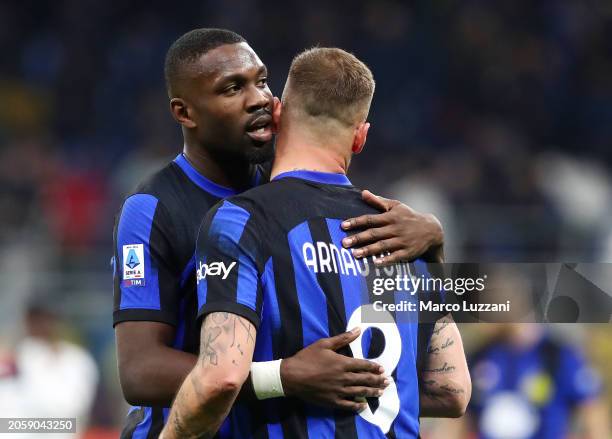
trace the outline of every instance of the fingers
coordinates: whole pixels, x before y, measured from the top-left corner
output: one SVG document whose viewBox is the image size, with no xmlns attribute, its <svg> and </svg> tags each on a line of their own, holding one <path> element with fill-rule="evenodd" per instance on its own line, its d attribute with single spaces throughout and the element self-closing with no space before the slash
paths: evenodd
<svg viewBox="0 0 612 439">
<path fill-rule="evenodd" d="M 362 386 L 350 386 L 342 389 L 341 394 L 344 398 L 348 399 L 361 398 L 366 398 L 371 397 L 373 398 L 382 396 L 384 390 L 381 388 L 374 388 Z"/>
<path fill-rule="evenodd" d="M 362 199 L 371 206 L 383 212 L 389 211 L 395 202 L 396 204 L 395 200 L 391 200 L 380 196 L 378 196 L 367 190 L 362 190 Z"/>
<path fill-rule="evenodd" d="M 346 248 L 358 246 L 398 236 L 394 226 L 385 226 L 383 227 L 373 228 L 369 228 L 359 233 L 353 234 L 355 235 L 345 237 L 342 241 L 343 246 Z"/>
<path fill-rule="evenodd" d="M 337 350 L 347 345 L 356 339 L 360 335 L 361 331 L 360 327 L 356 327 L 351 330 L 332 337 L 326 338 L 319 340 L 319 344 L 326 349 Z"/>
<path fill-rule="evenodd" d="M 350 218 L 342 222 L 341 226 L 343 230 L 362 229 L 368 229 L 376 227 L 381 227 L 392 223 L 392 214 L 388 212 L 383 213 L 363 215 L 356 218 Z"/>
<path fill-rule="evenodd" d="M 382 374 L 378 374 L 368 373 L 363 372 L 361 373 L 348 373 L 344 375 L 345 382 L 347 387 L 357 386 L 375 388 L 384 388 L 388 386 L 390 382 L 389 378 Z"/>
<path fill-rule="evenodd" d="M 409 251 L 402 243 L 401 239 L 397 238 L 386 239 L 380 240 L 372 244 L 353 250 L 353 255 L 357 258 L 362 258 L 370 256 L 375 256 L 374 263 L 379 265 L 383 260 L 379 261 L 380 256 L 385 256 L 394 252 L 402 250 L 402 255 L 404 256 L 413 254 L 413 252 L 416 256 L 422 247 L 421 245 Z"/>
<path fill-rule="evenodd" d="M 346 359 L 344 363 L 344 370 L 348 372 L 365 372 L 377 374 L 381 374 L 384 373 L 384 367 L 376 363 L 368 360 L 342 356 Z"/>
</svg>

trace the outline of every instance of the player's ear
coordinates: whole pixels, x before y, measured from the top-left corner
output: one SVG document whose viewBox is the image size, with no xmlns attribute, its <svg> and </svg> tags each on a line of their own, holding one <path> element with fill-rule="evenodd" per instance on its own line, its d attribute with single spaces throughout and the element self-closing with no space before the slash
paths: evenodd
<svg viewBox="0 0 612 439">
<path fill-rule="evenodd" d="M 173 116 L 176 121 L 187 128 L 194 128 L 198 125 L 196 123 L 192 118 L 191 109 L 183 99 L 179 98 L 172 98 L 170 101 L 170 109 Z"/>
<path fill-rule="evenodd" d="M 352 152 L 355 154 L 359 154 L 363 149 L 365 145 L 367 138 L 367 134 L 370 127 L 370 122 L 361 122 L 355 129 L 355 133 L 353 141 Z"/>
<path fill-rule="evenodd" d="M 282 109 L 282 104 L 279 98 L 275 97 L 273 99 L 273 104 L 272 115 L 273 125 L 272 129 L 274 133 L 278 133 L 279 128 L 280 124 L 280 120 Z"/>
</svg>

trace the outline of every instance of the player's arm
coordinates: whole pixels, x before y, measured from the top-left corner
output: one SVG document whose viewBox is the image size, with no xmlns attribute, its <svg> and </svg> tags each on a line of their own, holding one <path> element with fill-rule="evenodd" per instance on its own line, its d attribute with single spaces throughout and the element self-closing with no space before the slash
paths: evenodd
<svg viewBox="0 0 612 439">
<path fill-rule="evenodd" d="M 120 381 L 124 396 L 129 403 L 136 405 L 169 406 L 183 380 L 196 363 L 196 356 L 173 348 L 180 298 L 179 283 L 181 267 L 176 266 L 175 253 L 171 243 L 175 241 L 173 234 L 174 229 L 170 213 L 157 198 L 149 194 L 135 194 L 128 198 L 123 205 L 114 232 L 114 321 Z"/>
<path fill-rule="evenodd" d="M 126 321 L 117 325 L 115 329 L 120 383 L 126 401 L 133 405 L 156 406 L 169 406 L 183 381 L 189 372 L 196 364 L 197 356 L 171 347 L 175 334 L 175 328 L 168 324 L 157 322 Z"/>
<path fill-rule="evenodd" d="M 426 352 L 422 368 L 419 373 L 420 417 L 459 417 L 464 414 L 471 396 L 471 381 L 460 333 L 451 315 L 449 314 L 435 322 L 429 345 Z"/>
<path fill-rule="evenodd" d="M 443 250 L 444 236 L 443 230 L 439 221 L 434 215 L 421 213 L 396 200 L 391 200 L 376 196 L 367 190 L 362 193 L 363 200 L 381 211 L 381 214 L 366 215 L 345 220 L 342 224 L 343 230 L 366 229 L 343 240 L 343 246 L 347 248 L 358 247 L 354 253 L 355 257 L 360 258 L 372 255 L 377 256 L 376 263 L 385 265 L 403 261 L 409 261 L 420 258 L 427 262 L 443 262 L 444 254 Z M 378 258 L 379 255 L 390 253 L 383 258 Z"/>
<path fill-rule="evenodd" d="M 254 350 L 256 330 L 250 321 L 240 316 L 226 312 L 213 312 L 206 316 L 202 325 L 200 353 L 195 367 L 185 379 L 173 404 L 168 420 L 160 437 L 166 439 L 212 438 L 220 427 L 248 376 Z"/>
<path fill-rule="evenodd" d="M 358 411 L 363 408 L 361 404 L 354 401 L 353 397 L 364 396 L 376 396 L 385 386 L 385 378 L 380 367 L 376 363 L 348 357 L 335 351 L 346 346 L 358 336 L 360 332 L 347 332 L 333 337 L 322 339 L 282 361 L 280 371 L 281 380 L 285 396 L 293 396 L 320 406 Z M 124 396 L 131 405 L 160 406 L 170 406 L 181 384 L 189 372 L 196 364 L 197 356 L 171 347 L 175 329 L 172 326 L 156 322 L 124 322 L 116 326 L 116 336 L 120 381 Z M 239 394 L 239 399 L 252 400 L 258 397 L 249 381 Z M 263 389 L 264 393 L 269 394 L 271 389 Z"/>
</svg>

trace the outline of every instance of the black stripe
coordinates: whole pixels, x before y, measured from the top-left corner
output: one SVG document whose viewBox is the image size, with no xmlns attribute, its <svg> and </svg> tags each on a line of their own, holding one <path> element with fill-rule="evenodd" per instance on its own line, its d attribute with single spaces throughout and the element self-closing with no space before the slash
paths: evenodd
<svg viewBox="0 0 612 439">
<path fill-rule="evenodd" d="M 359 292 L 344 292 L 338 272 L 328 272 L 322 273 L 320 270 L 317 274 L 317 281 L 324 292 L 327 300 L 328 328 L 329 335 L 333 336 L 346 331 L 346 313 L 344 303 L 344 294 L 359 294 Z M 335 438 L 342 439 L 358 438 L 355 421 L 355 415 L 346 411 L 334 410 L 335 428 Z M 325 218 L 317 218 L 308 220 L 308 225 L 310 230 L 314 246 L 318 242 L 329 244 L 333 242 L 329 232 Z M 348 356 L 352 356 L 351 352 L 348 346 L 346 346 L 337 351 Z M 336 271 L 339 271 L 338 261 L 331 263 L 332 269 L 335 267 Z M 333 261 L 335 255 L 330 255 Z"/>
<path fill-rule="evenodd" d="M 144 407 L 140 407 L 140 408 L 131 412 L 128 416 L 126 421 L 125 426 L 120 435 L 120 439 L 132 439 L 133 434 L 138 425 L 144 420 Z"/>
<path fill-rule="evenodd" d="M 295 275 L 288 238 L 286 235 L 282 241 L 278 243 L 277 252 L 274 261 L 274 277 L 278 300 L 281 329 L 279 336 L 278 351 L 273 353 L 275 358 L 286 358 L 293 355 L 303 348 L 303 334 L 300 308 L 295 281 Z M 284 438 L 308 438 L 306 418 L 303 405 L 298 399 L 288 397 L 280 405 L 280 416 Z"/>
<path fill-rule="evenodd" d="M 184 297 L 183 310 L 183 319 L 185 323 L 185 328 L 183 345 L 178 347 L 184 351 L 192 353 L 196 355 L 199 353 L 200 329 L 199 323 L 197 318 L 198 312 L 198 302 L 195 288 L 191 287 L 186 288 L 188 292 Z M 191 285 L 195 286 L 196 282 L 195 276 L 191 275 L 187 282 Z"/>
<path fill-rule="evenodd" d="M 161 202 L 158 201 L 152 222 L 149 240 L 150 260 L 151 266 L 157 268 L 158 280 L 158 288 L 160 299 L 160 307 L 162 311 L 171 315 L 176 319 L 180 299 L 179 290 L 180 277 L 181 273 L 176 262 L 178 257 L 173 249 L 173 243 L 169 242 L 173 232 L 167 210 Z"/>
<path fill-rule="evenodd" d="M 147 435 L 147 439 L 157 439 L 162 431 L 164 424 L 163 413 L 163 409 L 159 407 L 152 407 L 152 419 L 151 426 Z"/>
<path fill-rule="evenodd" d="M 390 430 L 386 435 L 387 438 L 390 439 L 396 439 L 397 437 L 394 430 L 394 426 L 392 423 Z"/>
<path fill-rule="evenodd" d="M 266 409 L 269 405 L 269 401 L 259 401 L 248 405 L 248 409 L 250 413 L 251 421 L 251 434 L 253 439 L 269 439 L 267 427 L 267 422 L 270 420 L 266 416 Z"/>
</svg>

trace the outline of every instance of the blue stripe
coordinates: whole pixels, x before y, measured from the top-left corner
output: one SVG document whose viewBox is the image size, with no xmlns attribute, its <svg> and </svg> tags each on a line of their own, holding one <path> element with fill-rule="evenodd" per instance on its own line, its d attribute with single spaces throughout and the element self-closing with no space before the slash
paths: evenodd
<svg viewBox="0 0 612 439">
<path fill-rule="evenodd" d="M 320 287 L 315 274 L 305 265 L 302 254 L 302 247 L 304 243 L 312 243 L 312 237 L 306 221 L 289 232 L 288 237 L 295 276 L 295 281 L 302 321 L 303 345 L 308 346 L 321 338 L 329 336 L 326 296 Z M 305 407 L 308 434 L 310 438 L 334 437 L 335 429 L 335 420 L 331 410 L 310 406 Z"/>
<path fill-rule="evenodd" d="M 254 266 L 254 262 L 248 257 L 240 254 L 239 263 L 237 285 L 237 292 L 236 301 L 256 311 L 257 311 L 256 307 L 258 287 L 258 276 L 256 267 Z"/>
<path fill-rule="evenodd" d="M 190 275 L 194 274 L 195 270 L 196 262 L 196 257 L 195 253 L 194 253 L 181 274 L 180 280 L 180 284 L 181 290 L 185 285 L 186 283 L 189 279 Z"/>
<path fill-rule="evenodd" d="M 198 311 L 206 304 L 207 298 L 207 284 L 209 284 L 205 281 L 201 282 L 197 281 L 197 287 L 196 287 L 198 302 Z M 206 264 L 207 259 L 205 255 L 201 257 L 203 259 L 199 262 L 202 264 Z"/>
<path fill-rule="evenodd" d="M 139 423 L 134 432 L 131 439 L 146 439 L 147 436 L 151 427 L 152 419 L 152 407 L 144 407 L 144 419 Z"/>
<path fill-rule="evenodd" d="M 348 321 L 355 310 L 363 304 L 369 303 L 369 297 L 367 287 L 364 276 L 357 270 L 356 275 L 351 268 L 340 274 L 340 279 L 343 292 L 346 323 Z M 383 437 L 381 430 L 375 425 L 367 421 L 359 415 L 355 415 L 355 422 L 358 438 L 368 438 Z M 348 235 L 341 228 L 341 224 L 342 220 L 334 219 L 327 219 L 327 226 L 333 243 L 338 249 L 342 249 L 342 239 Z M 362 337 L 362 344 L 364 353 L 368 352 L 371 341 L 371 331 L 366 331 Z M 346 267 L 346 262 L 350 260 L 356 264 L 358 263 L 351 254 L 349 250 L 344 249 L 339 252 Z M 353 328 L 347 328 L 348 331 Z"/>
<path fill-rule="evenodd" d="M 183 152 L 176 157 L 174 161 L 192 182 L 207 192 L 219 198 L 225 198 L 239 193 L 236 190 L 222 186 L 210 180 L 198 172 L 185 157 Z"/>
<path fill-rule="evenodd" d="M 213 219 L 209 232 L 210 236 L 217 237 L 218 241 L 216 245 L 220 248 L 230 252 L 229 257 L 238 259 L 239 265 L 238 272 L 237 291 L 236 301 L 256 311 L 257 285 L 257 275 L 253 276 L 253 262 L 248 259 L 256 260 L 254 256 L 249 254 L 245 256 L 239 252 L 241 248 L 239 244 L 247 222 L 251 214 L 244 209 L 226 200 L 217 211 Z"/>
<path fill-rule="evenodd" d="M 269 439 L 284 439 L 284 437 L 281 424 L 279 423 L 276 423 L 272 424 L 267 424 L 268 436 Z"/>
<path fill-rule="evenodd" d="M 151 309 L 161 310 L 157 267 L 151 262 L 150 245 L 150 238 L 152 225 L 158 202 L 154 196 L 146 194 L 135 194 L 127 199 L 124 204 L 118 226 L 117 241 L 117 253 L 119 260 L 117 266 L 117 271 L 120 276 L 121 294 L 120 309 L 132 308 Z M 144 254 L 144 285 L 124 286 L 122 280 L 124 268 L 123 253 L 123 245 L 143 244 Z"/>
<path fill-rule="evenodd" d="M 271 181 L 287 178 L 297 178 L 310 181 L 327 184 L 342 185 L 353 185 L 345 174 L 300 170 L 281 173 L 275 176 Z"/>
<path fill-rule="evenodd" d="M 400 403 L 400 411 L 393 424 L 394 431 L 398 437 L 417 438 L 419 430 L 419 394 L 416 367 L 418 344 L 417 340 L 418 334 L 418 312 L 403 311 L 405 312 L 396 312 L 396 320 L 402 343 L 402 353 L 396 369 L 396 382 Z M 417 295 L 412 295 L 407 291 L 396 291 L 394 295 L 396 305 L 403 301 L 407 301 L 418 305 Z"/>
<path fill-rule="evenodd" d="M 261 325 L 258 331 L 253 361 L 269 361 L 274 359 L 274 334 L 277 334 L 280 328 L 280 311 L 279 313 L 277 294 L 275 286 L 272 259 L 273 258 L 269 258 L 265 265 L 264 272 L 262 275 L 262 283 L 264 291 L 264 303 L 262 313 Z"/>
<path fill-rule="evenodd" d="M 233 438 L 248 439 L 252 437 L 251 414 L 249 408 L 243 404 L 238 403 L 233 406 L 232 410 L 233 414 L 231 417 L 231 437 Z"/>
<path fill-rule="evenodd" d="M 231 436 L 231 424 L 230 420 L 231 416 L 228 416 L 223 422 L 218 432 L 219 439 L 229 439 Z"/>
</svg>

